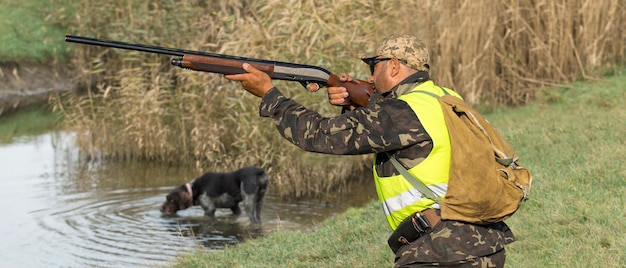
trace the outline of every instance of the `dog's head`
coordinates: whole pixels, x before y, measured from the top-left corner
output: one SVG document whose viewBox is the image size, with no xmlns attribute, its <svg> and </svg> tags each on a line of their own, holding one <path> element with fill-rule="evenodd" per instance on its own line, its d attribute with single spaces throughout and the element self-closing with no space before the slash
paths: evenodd
<svg viewBox="0 0 626 268">
<path fill-rule="evenodd" d="M 160 211 L 166 215 L 170 215 L 175 214 L 179 210 L 183 210 L 189 208 L 193 203 L 193 198 L 191 194 L 183 187 L 179 187 L 171 191 L 166 197 L 166 201 L 162 205 Z"/>
</svg>

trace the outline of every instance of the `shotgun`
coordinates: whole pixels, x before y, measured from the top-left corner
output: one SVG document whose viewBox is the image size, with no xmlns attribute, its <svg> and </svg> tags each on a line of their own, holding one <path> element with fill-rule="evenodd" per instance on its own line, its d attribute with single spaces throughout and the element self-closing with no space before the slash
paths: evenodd
<svg viewBox="0 0 626 268">
<path fill-rule="evenodd" d="M 372 85 L 366 81 L 362 80 L 356 80 L 345 82 L 340 81 L 339 77 L 326 69 L 316 66 L 284 62 L 250 58 L 187 50 L 166 48 L 162 47 L 103 40 L 66 34 L 65 41 L 70 42 L 138 51 L 176 56 L 176 58 L 171 59 L 171 64 L 182 68 L 213 73 L 219 73 L 224 75 L 245 73 L 241 65 L 246 62 L 258 69 L 268 74 L 272 79 L 298 82 L 306 88 L 310 84 L 315 83 L 321 86 L 341 86 L 347 89 L 349 96 L 342 106 L 352 105 L 365 106 L 369 102 L 369 98 L 374 92 Z"/>
</svg>

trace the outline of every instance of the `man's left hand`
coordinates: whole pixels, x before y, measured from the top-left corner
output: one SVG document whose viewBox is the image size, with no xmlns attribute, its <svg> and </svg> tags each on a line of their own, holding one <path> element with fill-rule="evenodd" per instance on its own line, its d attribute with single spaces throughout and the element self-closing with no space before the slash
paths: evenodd
<svg viewBox="0 0 626 268">
<path fill-rule="evenodd" d="M 247 63 L 243 63 L 242 67 L 247 73 L 227 75 L 224 75 L 225 78 L 234 81 L 240 81 L 244 89 L 256 96 L 262 98 L 268 91 L 274 87 L 274 86 L 270 77 L 268 74 L 257 69 Z"/>
</svg>

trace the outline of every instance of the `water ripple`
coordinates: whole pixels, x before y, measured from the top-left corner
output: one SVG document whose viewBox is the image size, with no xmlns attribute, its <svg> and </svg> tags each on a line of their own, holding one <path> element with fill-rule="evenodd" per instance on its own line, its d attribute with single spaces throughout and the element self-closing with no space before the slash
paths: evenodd
<svg viewBox="0 0 626 268">
<path fill-rule="evenodd" d="M 63 204 L 33 212 L 39 226 L 44 232 L 36 239 L 44 244 L 54 245 L 55 249 L 45 250 L 39 253 L 46 255 L 46 265 L 61 266 L 69 265 L 64 258 L 56 259 L 54 255 L 61 251 L 71 255 L 72 261 L 69 266 L 126 266 L 150 267 L 166 265 L 177 256 L 199 246 L 209 249 L 221 249 L 227 246 L 264 235 L 267 231 L 304 228 L 300 224 L 283 220 L 278 217 L 271 220 L 271 215 L 290 213 L 296 215 L 288 218 L 298 218 L 303 208 L 309 206 L 305 203 L 299 205 L 275 203 L 267 197 L 263 228 L 250 226 L 245 215 L 236 216 L 231 214 L 229 210 L 218 211 L 214 219 L 203 216 L 203 211 L 198 207 L 193 207 L 173 217 L 162 216 L 158 208 L 164 198 L 165 193 L 155 196 L 154 192 L 163 192 L 163 189 L 146 189 L 144 190 L 99 192 L 97 198 L 90 194 L 81 193 L 60 198 Z M 308 215 L 319 213 L 312 209 L 306 209 Z"/>
<path fill-rule="evenodd" d="M 106 165 L 97 165 L 76 161 L 75 150 L 59 145 L 68 140 L 66 134 L 50 134 L 27 139 L 21 139 L 16 143 L 0 146 L 0 201 L 3 205 L 3 219 L 0 223 L 0 267 L 146 267 L 167 266 L 176 257 L 199 247 L 214 250 L 255 238 L 276 230 L 298 230 L 314 228 L 325 219 L 343 211 L 349 206 L 363 204 L 363 190 L 342 200 L 329 202 L 317 199 L 298 201 L 286 201 L 267 195 L 261 217 L 263 223 L 261 227 L 252 227 L 245 215 L 235 216 L 228 210 L 217 210 L 215 218 L 205 217 L 201 208 L 193 207 L 170 217 L 162 216 L 158 208 L 165 199 L 165 195 L 175 186 L 196 175 L 188 170 L 135 163 L 110 163 Z M 375 193 L 373 189 L 366 192 Z"/>
</svg>

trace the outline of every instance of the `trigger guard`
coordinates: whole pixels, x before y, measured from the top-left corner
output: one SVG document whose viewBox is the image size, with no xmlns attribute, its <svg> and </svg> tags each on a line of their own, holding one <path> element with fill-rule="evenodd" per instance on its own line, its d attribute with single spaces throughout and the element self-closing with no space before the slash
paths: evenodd
<svg viewBox="0 0 626 268">
<path fill-rule="evenodd" d="M 310 92 L 316 92 L 318 91 L 323 87 L 317 83 L 311 83 L 304 81 L 299 81 L 305 88 L 306 89 Z M 309 86 L 310 85 L 312 84 L 316 84 L 317 85 L 317 89 L 313 90 L 310 89 Z"/>
</svg>

